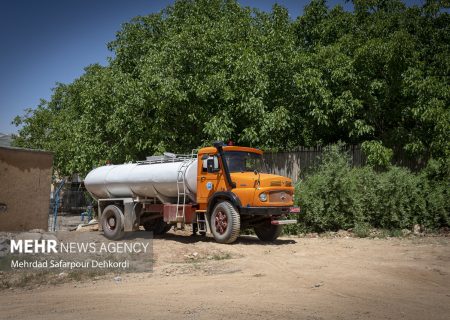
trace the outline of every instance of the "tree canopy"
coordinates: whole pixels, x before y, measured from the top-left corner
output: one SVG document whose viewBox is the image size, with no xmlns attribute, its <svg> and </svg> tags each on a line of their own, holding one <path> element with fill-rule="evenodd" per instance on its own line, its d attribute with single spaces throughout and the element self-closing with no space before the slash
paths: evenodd
<svg viewBox="0 0 450 320">
<path fill-rule="evenodd" d="M 95 64 L 86 67 L 83 75 L 69 84 L 57 84 L 49 101 L 42 100 L 40 105 L 13 120 L 22 127 L 13 142 L 17 146 L 50 150 L 55 153 L 55 167 L 61 175 L 77 172 L 83 174 L 95 166 L 110 161 L 114 163 L 142 159 L 149 155 L 166 151 L 186 152 L 215 140 L 232 140 L 239 144 L 274 150 L 292 150 L 299 146 L 323 145 L 340 141 L 363 144 L 363 148 L 378 159 L 389 158 L 393 150 L 401 149 L 414 156 L 448 159 L 450 155 L 450 29 L 449 0 L 426 0 L 422 6 L 406 6 L 401 0 L 353 0 L 354 10 L 350 12 L 339 6 L 329 8 L 325 0 L 312 0 L 304 9 L 303 14 L 292 21 L 286 8 L 275 4 L 269 13 L 241 6 L 234 0 L 179 0 L 159 13 L 136 17 L 124 24 L 108 47 L 114 53 L 107 66 Z"/>
</svg>

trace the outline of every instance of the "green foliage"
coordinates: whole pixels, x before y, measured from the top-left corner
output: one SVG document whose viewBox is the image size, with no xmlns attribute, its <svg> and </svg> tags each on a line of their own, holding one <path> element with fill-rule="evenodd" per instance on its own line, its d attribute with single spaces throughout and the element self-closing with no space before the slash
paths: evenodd
<svg viewBox="0 0 450 320">
<path fill-rule="evenodd" d="M 324 145 L 341 140 L 347 143 L 365 143 L 370 163 L 385 166 L 393 150 L 403 149 L 413 156 L 443 160 L 450 158 L 450 76 L 450 15 L 444 9 L 449 6 L 447 1 L 426 1 L 422 7 L 407 7 L 401 0 L 354 0 L 355 12 L 346 12 L 340 5 L 330 9 L 324 0 L 313 0 L 305 8 L 303 15 L 292 21 L 286 9 L 276 4 L 269 13 L 241 6 L 234 0 L 179 0 L 159 13 L 135 18 L 124 24 L 108 47 L 114 53 L 107 66 L 90 65 L 81 77 L 68 84 L 57 84 L 49 101 L 42 101 L 38 107 L 15 119 L 14 124 L 22 126 L 14 141 L 15 146 L 52 150 L 55 154 L 55 166 L 60 174 L 85 173 L 95 166 L 109 161 L 115 163 L 141 159 L 148 155 L 165 151 L 186 152 L 215 140 L 231 139 L 239 144 L 274 150 L 286 150 L 299 145 L 307 146 Z"/>
<path fill-rule="evenodd" d="M 450 181 L 450 158 L 442 159 L 443 158 L 439 159 L 430 159 L 427 164 L 427 165 L 422 172 L 426 177 L 428 180 L 435 181 Z"/>
<path fill-rule="evenodd" d="M 450 160 L 447 158 L 445 162 L 444 159 L 437 160 L 431 159 L 428 163 L 427 167 L 420 173 L 422 191 L 424 195 L 424 199 L 426 208 L 427 209 L 424 224 L 430 227 L 442 225 L 450 225 Z"/>
<path fill-rule="evenodd" d="M 384 147 L 380 141 L 366 141 L 362 143 L 362 149 L 364 153 L 367 157 L 367 164 L 373 166 L 386 167 L 390 165 L 393 153 L 392 149 Z"/>
<path fill-rule="evenodd" d="M 367 223 L 356 223 L 353 229 L 353 232 L 357 237 L 364 238 L 368 237 L 370 234 L 371 228 L 369 224 Z"/>
<path fill-rule="evenodd" d="M 450 225 L 450 180 L 448 176 L 442 180 L 432 180 L 428 172 L 435 172 L 432 167 L 419 174 L 415 174 L 406 169 L 397 167 L 389 167 L 387 171 L 377 172 L 370 167 L 352 168 L 349 164 L 348 157 L 338 146 L 334 146 L 325 155 L 320 166 L 311 174 L 297 185 L 297 198 L 302 208 L 302 215 L 300 221 L 306 228 L 313 228 L 318 231 L 345 229 L 353 228 L 356 235 L 367 236 L 371 227 L 393 230 L 410 229 L 416 224 L 421 224 L 427 228 L 432 229 Z M 435 166 L 432 161 L 430 166 Z"/>
<path fill-rule="evenodd" d="M 319 231 L 345 229 L 352 228 L 355 218 L 352 209 L 352 195 L 350 175 L 349 176 L 350 168 L 347 156 L 342 156 L 339 146 L 333 146 L 330 151 L 325 153 L 320 166 L 315 173 L 306 177 L 304 181 L 301 181 L 297 189 L 302 209 L 302 220 L 306 225 L 313 226 Z"/>
</svg>

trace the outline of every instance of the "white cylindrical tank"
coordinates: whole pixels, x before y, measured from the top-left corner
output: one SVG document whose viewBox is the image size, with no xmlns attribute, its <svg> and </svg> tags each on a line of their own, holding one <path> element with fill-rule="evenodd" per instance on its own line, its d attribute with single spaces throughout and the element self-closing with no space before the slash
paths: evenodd
<svg viewBox="0 0 450 320">
<path fill-rule="evenodd" d="M 141 197 L 156 197 L 160 195 L 167 198 L 174 198 L 178 196 L 177 183 L 178 172 L 183 164 L 183 162 L 177 162 L 155 163 L 150 164 L 144 163 L 139 163 L 116 165 L 111 165 L 99 167 L 89 172 L 84 181 L 86 189 L 97 199 L 115 198 L 140 196 Z M 190 192 L 196 195 L 197 187 L 197 160 L 192 160 L 186 169 L 185 174 L 185 184 L 187 188 L 186 192 Z"/>
</svg>

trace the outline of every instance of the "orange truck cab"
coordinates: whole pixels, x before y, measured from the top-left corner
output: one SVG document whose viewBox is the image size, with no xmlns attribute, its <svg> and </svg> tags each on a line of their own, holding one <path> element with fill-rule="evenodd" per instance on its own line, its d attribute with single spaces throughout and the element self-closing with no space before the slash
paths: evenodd
<svg viewBox="0 0 450 320">
<path fill-rule="evenodd" d="M 265 173 L 265 168 L 262 157 L 263 152 L 257 149 L 237 146 L 226 146 L 218 141 L 213 147 L 202 148 L 198 152 L 197 199 L 197 214 L 205 212 L 205 220 L 208 224 L 208 228 L 218 242 L 231 243 L 239 236 L 240 230 L 253 228 L 258 238 L 264 241 L 273 241 L 281 234 L 283 225 L 297 223 L 296 219 L 288 220 L 287 215 L 301 212 L 299 208 L 294 206 L 293 198 L 294 190 L 291 179 L 277 175 Z"/>
</svg>

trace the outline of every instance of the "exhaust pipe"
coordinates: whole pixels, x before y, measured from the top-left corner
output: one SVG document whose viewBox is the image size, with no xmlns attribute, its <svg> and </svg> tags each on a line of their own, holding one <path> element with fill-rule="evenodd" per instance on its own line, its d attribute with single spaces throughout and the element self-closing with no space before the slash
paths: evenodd
<svg viewBox="0 0 450 320">
<path fill-rule="evenodd" d="M 232 189 L 236 188 L 236 184 L 231 180 L 231 176 L 229 170 L 226 160 L 224 156 L 223 148 L 224 144 L 223 142 L 215 142 L 214 141 L 213 146 L 217 149 L 219 157 L 221 160 L 225 176 L 228 186 Z"/>
</svg>

